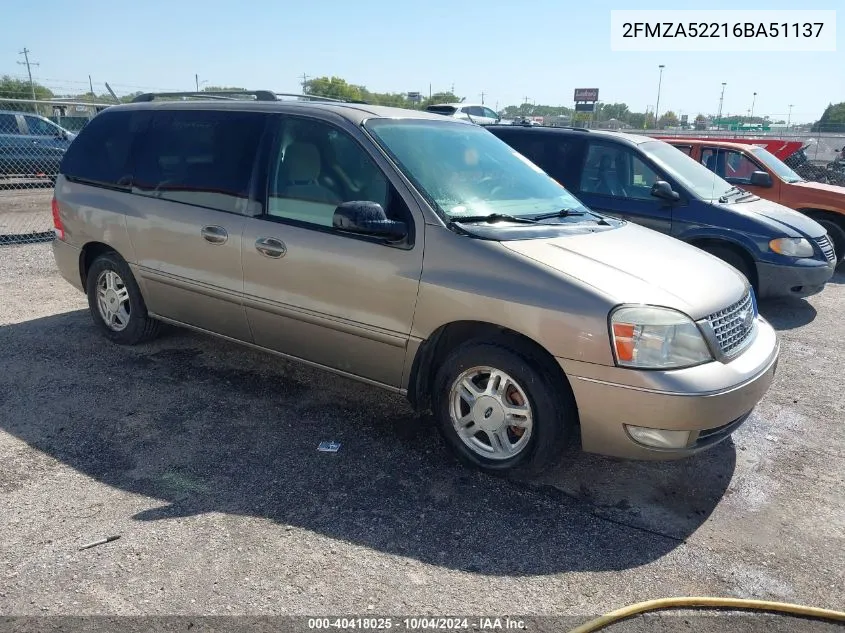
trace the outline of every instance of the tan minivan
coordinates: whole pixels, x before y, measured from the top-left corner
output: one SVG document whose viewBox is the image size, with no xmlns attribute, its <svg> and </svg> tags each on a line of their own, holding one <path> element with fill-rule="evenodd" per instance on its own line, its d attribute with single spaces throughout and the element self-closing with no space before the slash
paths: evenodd
<svg viewBox="0 0 845 633">
<path fill-rule="evenodd" d="M 96 116 L 69 148 L 57 179 L 53 204 L 55 260 L 64 278 L 87 294 L 93 319 L 111 341 L 132 345 L 153 337 L 160 321 L 185 326 L 265 350 L 405 395 L 418 410 L 430 410 L 447 443 L 463 461 L 488 471 L 536 470 L 560 460 L 566 439 L 578 431 L 585 451 L 629 458 L 658 459 L 685 456 L 724 440 L 745 421 L 772 381 L 780 350 L 774 329 L 760 316 L 748 281 L 732 267 L 694 247 L 655 231 L 591 212 L 539 168 L 480 126 L 427 113 L 359 104 L 287 100 L 262 92 L 241 98 L 176 101 L 160 95 L 143 95 L 132 104 L 113 107 Z"/>
</svg>

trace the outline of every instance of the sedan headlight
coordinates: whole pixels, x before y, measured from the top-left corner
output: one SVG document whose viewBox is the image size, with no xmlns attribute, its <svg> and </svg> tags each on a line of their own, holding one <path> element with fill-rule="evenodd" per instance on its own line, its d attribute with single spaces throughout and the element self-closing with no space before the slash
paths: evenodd
<svg viewBox="0 0 845 633">
<path fill-rule="evenodd" d="M 806 238 L 778 238 L 770 241 L 769 244 L 770 249 L 776 253 L 787 256 L 803 258 L 806 257 L 813 257 L 814 251 L 812 244 Z"/>
<path fill-rule="evenodd" d="M 668 308 L 645 306 L 621 307 L 614 311 L 611 317 L 611 331 L 613 347 L 617 364 L 626 367 L 650 369 L 674 369 L 692 366 L 713 360 L 712 355 L 697 325 L 685 314 Z"/>
</svg>

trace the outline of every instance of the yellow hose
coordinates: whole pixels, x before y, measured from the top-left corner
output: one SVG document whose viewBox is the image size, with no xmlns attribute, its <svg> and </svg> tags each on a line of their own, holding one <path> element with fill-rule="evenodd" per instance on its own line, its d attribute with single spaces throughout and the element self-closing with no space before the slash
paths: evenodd
<svg viewBox="0 0 845 633">
<path fill-rule="evenodd" d="M 702 607 L 724 609 L 764 611 L 818 619 L 845 622 L 845 612 L 794 604 L 759 600 L 711 597 L 674 597 L 651 600 L 630 605 L 611 612 L 572 629 L 569 633 L 592 633 L 629 617 L 651 611 L 669 609 L 698 608 Z"/>
</svg>

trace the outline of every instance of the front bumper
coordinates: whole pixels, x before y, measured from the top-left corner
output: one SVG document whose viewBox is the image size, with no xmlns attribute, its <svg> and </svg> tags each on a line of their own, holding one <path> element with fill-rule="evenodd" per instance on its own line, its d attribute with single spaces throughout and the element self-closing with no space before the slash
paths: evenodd
<svg viewBox="0 0 845 633">
<path fill-rule="evenodd" d="M 775 331 L 764 319 L 759 318 L 757 334 L 752 344 L 739 356 L 727 363 L 715 361 L 687 369 L 667 371 L 642 371 L 603 366 L 564 359 L 557 359 L 569 379 L 579 411 L 583 451 L 624 458 L 654 460 L 680 458 L 708 448 L 725 439 L 742 424 L 772 384 L 779 356 L 779 345 Z M 685 447 L 669 449 L 648 447 L 634 441 L 626 430 L 625 424 L 656 429 L 693 431 Z"/>
<path fill-rule="evenodd" d="M 791 266 L 757 262 L 758 298 L 767 298 L 791 296 L 800 298 L 816 294 L 822 290 L 829 279 L 833 276 L 835 269 L 834 264 L 824 264 L 817 260 L 801 260 L 807 264 L 797 264 Z"/>
</svg>

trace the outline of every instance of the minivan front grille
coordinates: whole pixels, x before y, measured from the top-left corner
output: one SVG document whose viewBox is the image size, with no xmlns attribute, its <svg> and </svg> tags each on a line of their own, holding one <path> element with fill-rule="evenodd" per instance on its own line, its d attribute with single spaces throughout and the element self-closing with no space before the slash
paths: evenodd
<svg viewBox="0 0 845 633">
<path fill-rule="evenodd" d="M 716 340 L 722 353 L 727 357 L 739 352 L 749 341 L 754 331 L 756 319 L 756 309 L 750 289 L 740 300 L 728 307 L 709 315 L 707 319 L 715 335 Z"/>
<path fill-rule="evenodd" d="M 828 235 L 826 233 L 823 237 L 815 238 L 815 241 L 821 250 L 828 262 L 833 263 L 835 262 L 836 256 L 833 245 Z"/>
</svg>

